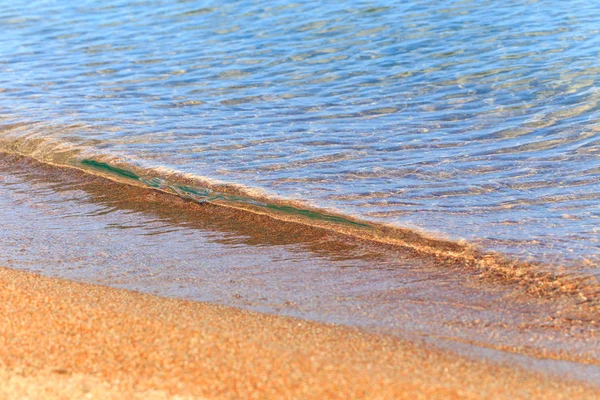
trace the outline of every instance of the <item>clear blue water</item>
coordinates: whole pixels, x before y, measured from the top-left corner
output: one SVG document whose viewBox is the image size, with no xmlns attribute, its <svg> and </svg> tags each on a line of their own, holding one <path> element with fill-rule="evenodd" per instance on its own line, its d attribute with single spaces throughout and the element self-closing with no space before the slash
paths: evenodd
<svg viewBox="0 0 600 400">
<path fill-rule="evenodd" d="M 600 252 L 600 3 L 585 1 L 404 1 L 292 2 L 128 1 L 114 0 L 99 2 L 35 1 L 6 3 L 0 10 L 0 108 L 1 118 L 0 143 L 4 149 L 68 164 L 80 158 L 129 160 L 132 164 L 186 173 L 263 190 L 274 197 L 299 200 L 313 206 L 375 222 L 415 228 L 514 256 L 559 265 L 579 264 L 596 275 Z"/>
</svg>

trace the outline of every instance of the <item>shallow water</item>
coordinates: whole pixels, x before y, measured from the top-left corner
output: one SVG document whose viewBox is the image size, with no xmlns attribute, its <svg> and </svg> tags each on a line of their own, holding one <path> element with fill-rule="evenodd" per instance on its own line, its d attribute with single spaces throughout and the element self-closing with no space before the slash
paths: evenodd
<svg viewBox="0 0 600 400">
<path fill-rule="evenodd" d="M 325 322 L 352 325 L 380 333 L 395 334 L 445 347 L 470 356 L 487 357 L 500 361 L 600 384 L 600 353 L 597 328 L 593 322 L 598 310 L 586 309 L 579 298 L 564 296 L 545 298 L 526 293 L 520 285 L 485 279 L 463 269 L 441 268 L 436 257 L 419 256 L 405 249 L 361 240 L 322 229 L 307 227 L 245 212 L 177 200 L 172 196 L 116 183 L 76 171 L 55 168 L 23 158 L 0 154 L 0 265 L 58 277 L 131 289 L 166 296 L 213 302 L 243 308 Z"/>
<path fill-rule="evenodd" d="M 300 200 L 309 205 L 365 220 L 415 228 L 452 239 L 464 239 L 484 248 L 555 265 L 579 264 L 588 273 L 599 275 L 600 162 L 599 99 L 600 3 L 579 1 L 421 2 L 358 1 L 322 4 L 284 1 L 259 2 L 125 1 L 113 0 L 102 2 L 11 2 L 0 9 L 3 34 L 0 39 L 0 110 L 4 124 L 0 138 L 4 149 L 73 166 L 84 159 L 118 161 L 144 168 L 178 171 L 262 190 L 273 197 Z"/>
</svg>

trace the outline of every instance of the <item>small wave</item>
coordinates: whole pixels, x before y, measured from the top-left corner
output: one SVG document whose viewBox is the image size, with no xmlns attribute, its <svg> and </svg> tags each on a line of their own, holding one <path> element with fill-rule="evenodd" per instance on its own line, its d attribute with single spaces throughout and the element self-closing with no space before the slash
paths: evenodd
<svg viewBox="0 0 600 400">
<path fill-rule="evenodd" d="M 501 254 L 480 249 L 465 241 L 455 241 L 438 238 L 419 230 L 372 222 L 313 206 L 304 202 L 276 197 L 258 189 L 219 181 L 163 167 L 148 166 L 140 162 L 117 157 L 113 155 L 94 152 L 84 146 L 52 139 L 45 139 L 32 135 L 24 136 L 7 134 L 0 138 L 0 152 L 20 155 L 63 168 L 74 168 L 115 181 L 152 190 L 157 190 L 198 203 L 209 203 L 268 216 L 277 219 L 325 229 L 356 238 L 406 248 L 418 255 L 432 256 L 441 268 L 458 268 L 470 270 L 474 275 L 509 283 L 515 283 L 532 293 L 542 296 L 577 296 L 582 303 L 594 310 L 600 310 L 600 283 L 595 276 L 577 275 L 570 272 L 557 271 L 542 264 L 515 260 Z M 3 129 L 21 129 L 20 124 Z"/>
</svg>

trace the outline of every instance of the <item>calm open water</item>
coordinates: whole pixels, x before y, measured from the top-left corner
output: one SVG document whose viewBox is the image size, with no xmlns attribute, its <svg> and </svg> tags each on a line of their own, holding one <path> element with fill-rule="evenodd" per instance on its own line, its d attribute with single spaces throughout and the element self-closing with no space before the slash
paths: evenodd
<svg viewBox="0 0 600 400">
<path fill-rule="evenodd" d="M 3 149 L 73 166 L 84 159 L 115 160 L 151 170 L 170 170 L 259 189 L 276 198 L 300 200 L 311 206 L 375 222 L 415 228 L 452 239 L 464 239 L 486 249 L 557 265 L 577 264 L 593 275 L 600 275 L 600 54 L 600 3 L 591 1 L 388 1 L 306 2 L 126 1 L 10 1 L 0 8 L 0 124 L 0 143 Z"/>
</svg>

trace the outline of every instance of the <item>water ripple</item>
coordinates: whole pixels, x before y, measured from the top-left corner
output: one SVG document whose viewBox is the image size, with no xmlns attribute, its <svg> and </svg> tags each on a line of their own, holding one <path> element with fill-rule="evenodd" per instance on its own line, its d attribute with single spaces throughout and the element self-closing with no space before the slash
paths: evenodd
<svg viewBox="0 0 600 400">
<path fill-rule="evenodd" d="M 482 2 L 366 1 L 327 3 L 277 1 L 232 3 L 109 0 L 105 2 L 13 2 L 0 9 L 0 23 L 6 27 L 0 41 L 0 142 L 23 153 L 34 152 L 38 159 L 58 158 L 49 152 L 67 155 L 75 147 L 89 155 L 130 158 L 144 164 L 261 188 L 281 196 L 378 222 L 415 226 L 512 254 L 565 261 L 583 259 L 598 252 L 597 220 L 600 201 L 596 188 L 600 180 L 600 101 L 598 56 L 600 49 L 600 6 L 594 2 L 530 1 Z"/>
</svg>

